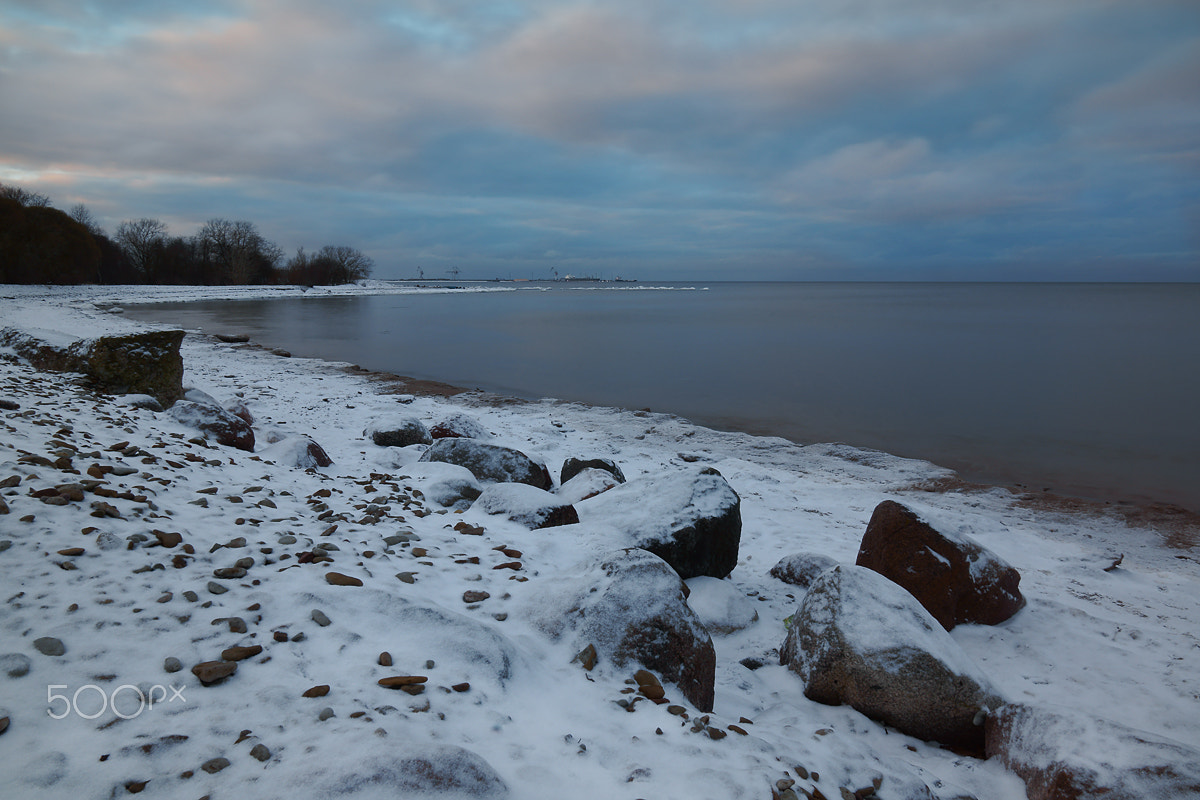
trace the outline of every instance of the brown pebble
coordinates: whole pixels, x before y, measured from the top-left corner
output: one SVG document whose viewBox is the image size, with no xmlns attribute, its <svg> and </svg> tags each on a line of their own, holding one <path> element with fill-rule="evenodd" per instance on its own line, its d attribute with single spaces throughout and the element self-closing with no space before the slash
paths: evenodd
<svg viewBox="0 0 1200 800">
<path fill-rule="evenodd" d="M 731 725 L 727 726 L 729 730 L 744 736 L 746 736 L 749 734 L 744 729 L 737 725 Z"/>
<path fill-rule="evenodd" d="M 8 728 L 10 724 L 10 717 L 6 716 L 0 719 L 0 735 L 2 735 Z"/>
<path fill-rule="evenodd" d="M 288 634 L 283 631 L 276 631 L 273 633 L 273 637 L 276 642 L 284 642 L 288 641 Z"/>
<path fill-rule="evenodd" d="M 70 547 L 72 548 L 67 548 L 57 551 L 59 556 L 79 556 L 84 554 L 85 550 L 81 547 Z"/>
<path fill-rule="evenodd" d="M 236 646 L 228 648 L 222 652 L 221 656 L 222 660 L 232 662 L 240 661 L 257 655 L 261 653 L 263 649 L 261 645 L 254 645 L 250 646 Z"/>
<path fill-rule="evenodd" d="M 149 781 L 130 781 L 124 785 L 126 790 L 131 794 L 138 794 L 144 790 Z"/>
<path fill-rule="evenodd" d="M 522 567 L 521 562 L 517 561 L 509 562 L 502 563 L 493 567 L 492 570 L 507 569 L 511 569 L 518 572 Z"/>
<path fill-rule="evenodd" d="M 200 681 L 205 686 L 217 683 L 235 673 L 238 665 L 233 661 L 208 661 L 194 666 L 191 671 Z"/>
<path fill-rule="evenodd" d="M 401 688 L 405 686 L 424 684 L 429 679 L 425 676 L 393 676 L 379 679 L 378 685 L 387 688 Z"/>
<path fill-rule="evenodd" d="M 330 571 L 325 574 L 325 579 L 328 584 L 340 586 L 363 586 L 363 581 L 356 577 L 350 576 L 337 572 Z"/>
<path fill-rule="evenodd" d="M 380 653 L 378 660 L 378 664 L 381 666 L 389 667 L 393 665 L 393 660 L 391 654 L 386 651 Z"/>
<path fill-rule="evenodd" d="M 450 686 L 455 692 L 462 693 L 468 691 L 470 688 L 470 684 L 467 682 L 457 684 Z"/>
<path fill-rule="evenodd" d="M 489 598 L 490 594 L 486 591 L 472 590 L 468 590 L 463 593 L 462 600 L 466 603 L 475 603 L 480 602 Z"/>
<path fill-rule="evenodd" d="M 303 692 L 302 696 L 308 698 L 325 697 L 330 692 L 330 685 L 318 685 L 310 688 Z"/>
</svg>

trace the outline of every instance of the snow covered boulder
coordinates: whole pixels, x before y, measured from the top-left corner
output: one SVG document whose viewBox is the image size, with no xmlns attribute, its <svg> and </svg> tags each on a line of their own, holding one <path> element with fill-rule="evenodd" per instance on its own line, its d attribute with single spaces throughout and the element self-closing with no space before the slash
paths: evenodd
<svg viewBox="0 0 1200 800">
<path fill-rule="evenodd" d="M 306 436 L 298 435 L 285 438 L 274 443 L 258 453 L 263 459 L 281 466 L 303 469 L 331 466 L 332 460 L 318 443 Z"/>
<path fill-rule="evenodd" d="M 1200 751 L 1178 742 L 1111 722 L 1071 712 L 1049 710 L 1022 704 L 1009 704 L 990 714 L 986 724 L 986 755 L 998 758 L 1026 783 L 1028 800 L 1178 800 L 1200 797 Z"/>
<path fill-rule="evenodd" d="M 983 751 L 983 713 L 1002 704 L 988 680 L 935 619 L 905 590 L 872 570 L 855 566 L 838 566 L 826 571 L 812 583 L 791 623 L 781 654 L 781 661 L 804 680 L 806 697 L 830 705 L 847 704 L 866 715 L 918 738 L 977 751 Z"/>
<path fill-rule="evenodd" d="M 531 529 L 538 529 L 575 524 L 580 521 L 573 505 L 564 503 L 561 498 L 542 489 L 519 483 L 498 483 L 487 486 L 475 502 L 473 508 L 489 515 L 501 515 L 512 521 Z"/>
<path fill-rule="evenodd" d="M 433 439 L 450 438 L 467 438 L 481 440 L 491 439 L 490 433 L 472 416 L 462 413 L 455 413 L 441 420 L 430 429 L 430 434 Z"/>
<path fill-rule="evenodd" d="M 649 551 L 663 559 L 685 580 L 702 574 L 722 579 L 731 573 L 737 563 L 741 531 L 740 498 L 718 471 L 712 468 L 692 468 L 623 484 L 576 506 L 582 520 L 600 522 L 614 527 L 631 537 L 631 544 Z"/>
<path fill-rule="evenodd" d="M 958 623 L 996 624 L 1009 618 L 1024 606 L 1025 601 L 1019 590 L 1020 575 L 1014 568 L 965 535 L 939 532 L 913 511 L 894 501 L 883 501 L 876 507 L 860 545 L 856 564 L 878 572 L 906 589 L 949 631 Z"/>
<path fill-rule="evenodd" d="M 363 435 L 372 440 L 375 445 L 387 447 L 405 447 L 416 444 L 430 444 L 433 440 L 427 428 L 419 419 L 409 416 L 386 415 L 373 419 L 365 429 Z"/>
<path fill-rule="evenodd" d="M 614 477 L 618 483 L 624 483 L 626 479 L 618 465 L 610 459 L 596 458 L 583 460 L 571 457 L 565 460 L 560 473 L 560 483 L 566 483 L 581 472 L 587 469 L 597 469 L 606 471 Z"/>
<path fill-rule="evenodd" d="M 483 491 L 483 487 L 468 469 L 453 464 L 433 462 L 417 463 L 406 466 L 405 471 L 415 481 L 427 500 L 443 507 L 466 511 Z"/>
<path fill-rule="evenodd" d="M 240 418 L 226 411 L 219 406 L 198 403 L 188 400 L 183 400 L 174 404 L 168 412 L 172 419 L 188 427 L 199 430 L 207 438 L 211 438 L 221 445 L 233 447 L 249 452 L 253 452 L 255 443 L 254 433 L 250 425 Z"/>
<path fill-rule="evenodd" d="M 320 797 L 391 798 L 414 797 L 447 798 L 505 798 L 510 796 L 507 786 L 492 766 L 477 754 L 458 746 L 409 740 L 389 747 L 387 753 L 374 753 L 357 758 L 309 759 L 317 774 L 306 774 L 301 785 L 293 786 L 287 797 Z"/>
<path fill-rule="evenodd" d="M 450 463 L 465 467 L 480 481 L 496 483 L 509 482 L 522 483 L 548 490 L 552 488 L 552 480 L 544 464 L 517 450 L 464 438 L 443 438 L 435 441 L 422 456 L 419 461 Z"/>
<path fill-rule="evenodd" d="M 630 549 L 615 552 L 595 562 L 583 565 L 530 606 L 533 623 L 556 639 L 569 635 L 574 649 L 581 650 L 592 644 L 602 664 L 607 661 L 622 669 L 637 663 L 677 685 L 685 698 L 702 711 L 713 710 L 716 655 L 710 635 L 685 600 L 685 585 L 665 561 L 644 550 Z"/>
<path fill-rule="evenodd" d="M 614 475 L 606 470 L 600 469 L 587 468 L 576 474 L 560 485 L 556 493 L 563 502 L 574 504 L 598 495 L 620 484 Z"/>
<path fill-rule="evenodd" d="M 827 556 L 810 553 L 796 553 L 782 559 L 769 571 L 770 575 L 786 583 L 806 589 L 820 574 L 837 565 L 835 560 Z"/>
<path fill-rule="evenodd" d="M 53 332 L 27 331 L 7 328 L 0 332 L 0 343 L 11 347 L 36 368 L 41 370 L 78 372 L 86 375 L 98 390 L 112 394 L 146 394 L 152 396 L 166 409 L 182 396 L 183 364 L 179 349 L 185 333 L 181 330 L 153 331 L 80 340 L 74 340 Z"/>
<path fill-rule="evenodd" d="M 710 633 L 729 634 L 748 627 L 757 621 L 759 617 L 754 602 L 729 581 L 706 576 L 698 576 L 685 581 L 689 591 L 687 603 L 705 627 Z"/>
</svg>

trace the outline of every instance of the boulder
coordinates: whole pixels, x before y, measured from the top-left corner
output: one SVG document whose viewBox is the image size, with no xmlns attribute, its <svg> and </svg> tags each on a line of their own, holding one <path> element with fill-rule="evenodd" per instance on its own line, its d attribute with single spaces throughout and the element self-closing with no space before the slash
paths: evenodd
<svg viewBox="0 0 1200 800">
<path fill-rule="evenodd" d="M 408 466 L 405 471 L 415 482 L 428 501 L 444 507 L 459 510 L 467 510 L 481 494 L 483 487 L 471 472 L 464 467 L 452 464 L 435 462 L 419 462 Z"/>
<path fill-rule="evenodd" d="M 601 522 L 612 526 L 630 537 L 629 544 L 648 550 L 663 559 L 685 580 L 702 574 L 722 579 L 731 573 L 737 563 L 741 529 L 740 498 L 717 470 L 710 467 L 687 469 L 623 484 L 576 506 L 582 520 Z"/>
<path fill-rule="evenodd" d="M 730 634 L 748 627 L 758 620 L 757 605 L 731 582 L 707 576 L 698 576 L 685 581 L 689 592 L 687 600 L 689 606 L 710 633 L 721 634 Z"/>
<path fill-rule="evenodd" d="M 574 652 L 593 646 L 599 664 L 609 662 L 620 670 L 637 663 L 676 684 L 684 696 L 701 711 L 713 710 L 716 655 L 710 635 L 685 601 L 685 586 L 676 573 L 658 557 L 641 549 L 628 549 L 609 554 L 598 561 L 581 565 L 567 578 L 541 596 L 529 607 L 533 624 L 556 639 L 569 635 Z"/>
<path fill-rule="evenodd" d="M 562 502 L 574 504 L 598 495 L 621 484 L 610 472 L 600 469 L 587 468 L 576 474 L 558 487 L 556 494 Z"/>
<path fill-rule="evenodd" d="M 410 740 L 390 746 L 387 753 L 336 759 L 310 759 L 318 773 L 286 791 L 288 797 L 337 797 L 341 796 L 459 798 L 506 798 L 510 796 L 507 785 L 491 765 L 477 754 L 458 746 L 414 741 Z"/>
<path fill-rule="evenodd" d="M 242 419 L 248 424 L 252 425 L 255 423 L 255 419 L 243 401 L 239 399 L 235 399 L 224 405 L 226 411 Z"/>
<path fill-rule="evenodd" d="M 552 488 L 552 480 L 544 464 L 518 450 L 465 438 L 442 438 L 433 443 L 419 459 L 423 462 L 435 462 L 455 464 L 466 468 L 480 481 L 493 483 L 510 482 L 526 484 L 547 490 Z"/>
<path fill-rule="evenodd" d="M 566 483 L 585 469 L 598 469 L 606 471 L 614 477 L 618 483 L 625 483 L 626 479 L 618 465 L 612 460 L 600 458 L 586 459 L 579 459 L 571 457 L 565 460 L 560 473 L 560 483 Z"/>
<path fill-rule="evenodd" d="M 796 553 L 780 560 L 770 571 L 770 575 L 786 583 L 806 589 L 817 577 L 828 569 L 836 566 L 838 562 L 827 556 L 810 553 Z"/>
<path fill-rule="evenodd" d="M 330 466 L 333 461 L 318 443 L 306 436 L 294 435 L 275 442 L 258 453 L 263 459 L 285 467 L 305 469 Z"/>
<path fill-rule="evenodd" d="M 187 400 L 183 400 L 176 403 L 168 412 L 172 419 L 188 427 L 199 430 L 207 438 L 212 438 L 220 444 L 250 452 L 254 450 L 255 439 L 253 430 L 245 421 L 216 405 L 203 404 Z"/>
<path fill-rule="evenodd" d="M 1063 710 L 1050 710 L 1022 704 L 1008 704 L 989 715 L 986 725 L 986 755 L 997 758 L 1025 781 L 1029 800 L 1178 800 L 1200 797 L 1200 751 L 1181 743 L 1115 723 Z"/>
<path fill-rule="evenodd" d="M 144 394 L 152 396 L 165 408 L 171 405 L 182 396 L 183 361 L 178 349 L 185 334 L 182 330 L 153 331 L 80 340 L 66 339 L 52 332 L 28 332 L 6 327 L 0 334 L 0 343 L 10 346 L 36 368 L 43 370 L 78 372 L 87 376 L 97 390 L 112 394 Z"/>
<path fill-rule="evenodd" d="M 804 694 L 812 700 L 832 705 L 847 704 L 860 712 L 915 737 L 977 752 L 983 749 L 983 715 L 1003 702 L 988 680 L 935 619 L 906 590 L 867 568 L 842 565 L 828 570 L 813 582 L 792 620 L 781 653 L 781 661 L 804 680 Z"/>
<path fill-rule="evenodd" d="M 531 529 L 539 529 L 579 523 L 579 518 L 575 508 L 556 495 L 535 487 L 519 483 L 498 483 L 487 486 L 474 503 L 473 508 L 489 515 L 501 515 L 512 521 Z"/>
<path fill-rule="evenodd" d="M 481 440 L 491 439 L 490 433 L 472 416 L 461 413 L 455 413 L 441 420 L 430 429 L 430 434 L 433 439 L 450 438 L 467 438 Z"/>
<path fill-rule="evenodd" d="M 1020 573 L 963 533 L 941 533 L 910 509 L 894 501 L 883 501 L 876 507 L 860 545 L 856 564 L 878 572 L 906 589 L 949 631 L 958 623 L 996 624 L 1009 618 L 1024 606 L 1025 601 L 1019 590 Z"/>
<path fill-rule="evenodd" d="M 409 416 L 388 415 L 375 418 L 370 422 L 362 434 L 369 438 L 377 445 L 387 447 L 405 447 L 416 444 L 430 444 L 433 440 L 427 428 L 419 419 Z"/>
</svg>

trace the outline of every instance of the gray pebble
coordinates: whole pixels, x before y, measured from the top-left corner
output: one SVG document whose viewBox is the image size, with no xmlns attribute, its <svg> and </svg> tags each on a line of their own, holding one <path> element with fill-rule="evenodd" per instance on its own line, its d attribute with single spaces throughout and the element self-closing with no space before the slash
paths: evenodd
<svg viewBox="0 0 1200 800">
<path fill-rule="evenodd" d="M 296 537 L 289 534 L 286 534 L 279 537 L 277 541 L 282 545 L 286 545 L 295 544 L 297 540 Z"/>
<path fill-rule="evenodd" d="M 184 598 L 190 602 L 197 602 L 198 596 L 196 592 L 191 590 L 187 590 L 182 593 Z"/>
<path fill-rule="evenodd" d="M 223 594 L 229 590 L 220 584 L 210 580 L 207 584 L 207 588 L 210 593 L 217 595 Z"/>
<path fill-rule="evenodd" d="M 229 759 L 223 757 L 219 757 L 210 760 L 201 765 L 201 769 L 210 774 L 214 774 L 223 770 L 231 765 Z"/>
<path fill-rule="evenodd" d="M 22 653 L 9 653 L 0 656 L 0 671 L 4 672 L 9 678 L 18 678 L 28 674 L 31 668 L 32 662 L 28 656 Z"/>
<path fill-rule="evenodd" d="M 97 547 L 103 551 L 109 551 L 119 549 L 123 546 L 122 541 L 117 535 L 111 532 L 106 531 L 98 534 L 96 541 Z"/>
<path fill-rule="evenodd" d="M 311 616 L 312 620 L 322 627 L 325 627 L 331 624 L 331 620 L 321 611 L 318 609 L 313 609 Z"/>
<path fill-rule="evenodd" d="M 247 570 L 254 566 L 254 558 L 246 556 L 248 557 L 239 558 L 235 563 L 235 567 Z"/>
<path fill-rule="evenodd" d="M 411 584 L 415 583 L 414 573 L 410 572 L 401 572 L 396 574 L 396 577 L 401 581 L 406 583 Z"/>
<path fill-rule="evenodd" d="M 65 647 L 61 640 L 53 637 L 43 637 L 36 639 L 33 643 L 34 647 L 41 653 L 48 656 L 62 656 L 66 651 Z"/>
<path fill-rule="evenodd" d="M 183 666 L 181 661 L 177 658 L 173 657 L 167 657 L 164 661 L 163 666 L 164 670 L 169 673 L 175 673 L 181 670 Z"/>
<path fill-rule="evenodd" d="M 314 549 L 321 549 L 327 551 L 340 551 L 337 545 L 330 542 L 323 542 L 317 544 Z"/>
<path fill-rule="evenodd" d="M 323 721 L 335 716 L 334 710 L 330 707 L 326 707 L 321 710 L 318 715 L 318 720 Z"/>
<path fill-rule="evenodd" d="M 250 750 L 250 755 L 257 760 L 261 762 L 265 762 L 271 758 L 271 752 L 264 744 L 258 743 Z"/>
<path fill-rule="evenodd" d="M 9 549 L 13 544 L 11 540 L 4 539 L 6 540 L 0 540 L 0 552 L 3 552 Z"/>
</svg>

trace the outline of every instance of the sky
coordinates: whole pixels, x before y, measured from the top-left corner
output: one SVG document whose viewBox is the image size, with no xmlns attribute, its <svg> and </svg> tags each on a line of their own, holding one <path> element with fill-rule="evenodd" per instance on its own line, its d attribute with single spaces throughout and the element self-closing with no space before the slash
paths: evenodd
<svg viewBox="0 0 1200 800">
<path fill-rule="evenodd" d="M 47 194 L 59 209 L 84 202 L 110 235 L 125 218 L 157 217 L 176 235 L 190 235 L 211 217 L 250 221 L 288 253 L 332 244 L 357 246 L 375 260 L 375 278 L 409 277 L 542 278 L 566 274 L 670 280 L 1200 280 L 1200 2 L 1189 0 L 615 0 L 588 3 L 542 0 L 0 0 L 0 181 Z"/>
</svg>

